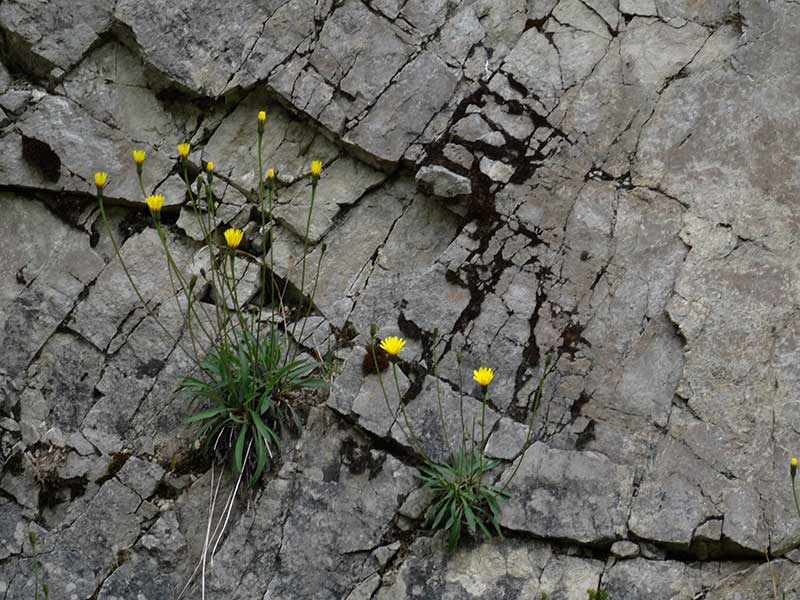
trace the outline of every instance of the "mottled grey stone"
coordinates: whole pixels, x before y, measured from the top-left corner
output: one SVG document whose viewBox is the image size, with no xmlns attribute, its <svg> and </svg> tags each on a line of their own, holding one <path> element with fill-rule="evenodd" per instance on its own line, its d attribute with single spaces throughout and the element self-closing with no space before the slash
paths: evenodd
<svg viewBox="0 0 800 600">
<path fill-rule="evenodd" d="M 525 140 L 529 138 L 535 129 L 534 124 L 530 117 L 525 114 L 514 114 L 502 105 L 492 102 L 483 109 L 482 113 L 488 120 L 501 128 L 512 137 L 518 140 Z"/>
<path fill-rule="evenodd" d="M 706 597 L 710 600 L 715 600 L 747 598 L 749 600 L 769 600 L 774 598 L 774 590 L 780 595 L 785 594 L 787 598 L 800 591 L 800 574 L 795 563 L 787 560 L 776 559 L 764 564 L 747 568 L 742 570 L 727 577 L 707 592 Z"/>
<path fill-rule="evenodd" d="M 610 550 L 613 555 L 621 559 L 626 559 L 635 558 L 639 555 L 640 551 L 639 547 L 636 543 L 625 540 L 615 542 L 612 546 Z"/>
<path fill-rule="evenodd" d="M 522 462 L 516 475 L 507 488 L 511 498 L 503 508 L 501 524 L 511 529 L 527 531 L 539 536 L 563 538 L 586 543 L 590 542 L 613 541 L 625 535 L 629 508 L 633 492 L 633 471 L 628 467 L 614 464 L 605 457 L 593 453 L 571 452 L 549 449 L 543 444 L 537 442 L 520 458 Z"/>
<path fill-rule="evenodd" d="M 715 579 L 720 576 L 719 572 L 704 574 L 701 565 L 686 564 L 677 561 L 661 560 L 648 560 L 641 558 L 618 561 L 603 574 L 602 587 L 608 591 L 610 598 L 619 598 L 623 600 L 633 600 L 639 598 L 651 598 L 655 600 L 671 600 L 677 598 L 692 598 L 704 588 L 704 583 L 711 578 Z M 708 565 L 713 569 L 717 565 Z"/>
<path fill-rule="evenodd" d="M 604 565 L 601 561 L 554 554 L 549 546 L 539 542 L 523 543 L 516 541 L 501 543 L 496 541 L 479 544 L 454 554 L 445 551 L 442 536 L 418 539 L 411 547 L 411 554 L 402 565 L 393 584 L 381 588 L 376 596 L 377 600 L 409 600 L 413 598 L 456 598 L 477 597 L 498 600 L 509 596 L 523 598 L 539 598 L 544 591 L 550 598 L 561 600 L 576 597 L 584 597 L 586 589 L 596 589 Z"/>
<path fill-rule="evenodd" d="M 155 463 L 139 459 L 135 457 L 130 457 L 125 463 L 116 476 L 120 482 L 131 489 L 144 499 L 148 498 L 153 495 L 165 471 L 161 466 Z"/>
<path fill-rule="evenodd" d="M 398 417 L 392 429 L 392 436 L 400 443 L 415 449 L 421 449 L 428 457 L 437 462 L 447 462 L 452 450 L 461 446 L 465 428 L 470 436 L 474 428 L 477 445 L 482 443 L 482 432 L 487 436 L 500 416 L 489 406 L 483 414 L 482 403 L 469 396 L 460 397 L 448 384 L 429 376 L 424 381 L 419 395 L 406 405 L 405 413 L 408 419 L 408 425 L 402 415 Z M 409 425 L 411 430 L 411 437 L 407 434 Z M 462 407 L 463 409 L 463 429 L 462 426 Z M 441 401 L 441 414 L 439 406 Z"/>
<path fill-rule="evenodd" d="M 186 113 L 175 114 L 167 109 L 148 86 L 142 59 L 129 49 L 118 43 L 112 42 L 100 46 L 89 54 L 77 67 L 66 75 L 62 84 L 66 95 L 97 120 L 128 133 L 130 137 L 124 147 L 128 154 L 126 163 L 122 164 L 126 176 L 136 173 L 130 152 L 135 147 L 148 151 L 145 166 L 145 183 L 162 181 L 170 169 L 153 151 L 165 147 L 175 153 L 175 145 L 183 141 L 184 132 L 193 117 L 197 117 L 196 111 L 187 108 Z M 110 182 L 124 174 L 120 172 L 110 172 Z M 172 204 L 175 199 L 169 198 L 167 204 Z"/>
<path fill-rule="evenodd" d="M 500 132 L 492 130 L 489 124 L 478 114 L 470 114 L 459 121 L 452 127 L 451 133 L 461 140 L 467 142 L 479 142 L 498 147 L 503 145 L 504 141 L 504 137 Z"/>
<path fill-rule="evenodd" d="M 311 597 L 323 589 L 333 597 L 346 597 L 364 578 L 362 568 L 366 554 L 379 545 L 401 497 L 407 495 L 416 484 L 412 469 L 382 452 L 372 450 L 362 437 L 349 428 L 341 427 L 331 413 L 314 412 L 290 461 L 285 464 L 279 477 L 271 481 L 255 509 L 246 513 L 219 550 L 211 578 L 212 598 L 252 598 L 253 594 L 273 598 Z M 265 564 L 270 565 L 273 577 L 261 577 Z M 316 568 L 308 569 L 309 562 L 316 564 Z M 307 543 L 313 536 L 314 544 Z"/>
<path fill-rule="evenodd" d="M 130 135 L 95 118 L 76 102 L 65 97 L 48 95 L 25 113 L 17 123 L 19 133 L 11 132 L 0 138 L 0 147 L 4 150 L 0 159 L 0 173 L 6 182 L 13 185 L 95 195 L 94 173 L 101 171 L 109 173 L 105 191 L 106 198 L 119 199 L 145 206 L 135 170 L 132 164 Z M 164 176 L 173 168 L 177 150 L 171 158 L 164 150 L 152 150 L 148 143 L 143 146 L 150 151 L 147 160 L 148 168 L 159 176 L 144 182 L 154 181 L 155 185 L 146 187 L 147 192 L 155 191 L 165 196 L 165 207 L 173 206 L 183 201 L 183 186 L 174 186 L 169 182 L 159 185 Z M 22 136 L 38 140 L 51 149 L 33 161 L 24 158 L 21 150 L 23 146 Z M 78 129 L 83 133 L 78 137 L 71 133 Z"/>
<path fill-rule="evenodd" d="M 435 196 L 446 198 L 453 198 L 459 196 L 467 195 L 472 192 L 471 183 L 468 178 L 457 174 L 444 167 L 438 166 L 424 166 L 416 174 L 417 185 L 423 190 Z"/>
<path fill-rule="evenodd" d="M 376 15 L 365 5 L 359 2 L 348 2 L 324 22 L 317 46 L 309 59 L 310 64 L 319 72 L 324 73 L 326 80 L 339 87 L 345 94 L 355 99 L 352 107 L 348 107 L 349 116 L 353 117 L 375 101 L 388 86 L 395 75 L 408 61 L 415 49 L 415 45 L 402 32 L 389 21 Z M 378 44 L 373 41 L 378 39 L 382 41 Z"/>
<path fill-rule="evenodd" d="M 135 512 L 141 501 L 138 495 L 115 480 L 111 480 L 105 483 L 82 514 L 65 530 L 47 541 L 52 550 L 39 557 L 47 574 L 51 595 L 61 597 L 75 597 L 86 600 L 94 594 L 115 563 L 118 553 L 131 547 L 139 536 L 140 520 Z"/>
<path fill-rule="evenodd" d="M 115 260 L 105 266 L 87 297 L 75 310 L 70 321 L 70 327 L 102 350 L 106 349 L 132 311 L 139 308 L 140 301 L 119 261 Z M 154 228 L 148 228 L 128 239 L 121 248 L 121 255 L 128 272 L 145 300 L 156 305 L 173 295 L 167 262 L 160 239 Z M 179 268 L 183 268 L 189 258 L 186 245 L 169 235 L 167 240 L 172 256 Z"/>
<path fill-rule="evenodd" d="M 455 144 L 447 144 L 443 149 L 443 155 L 452 162 L 466 169 L 470 169 L 475 159 L 469 151 L 462 146 Z"/>
<path fill-rule="evenodd" d="M 257 114 L 263 110 L 267 112 L 262 147 L 262 173 L 265 177 L 267 168 L 274 168 L 279 182 L 290 183 L 303 176 L 308 174 L 312 160 L 320 160 L 327 165 L 339 154 L 337 148 L 323 136 L 303 123 L 293 118 L 262 88 L 256 88 L 248 94 L 222 122 L 202 149 L 201 158 L 205 161 L 212 160 L 217 170 L 247 190 L 256 190 L 258 181 L 257 135 Z M 274 202 L 281 198 L 282 190 L 278 189 Z M 266 197 L 265 206 L 269 205 Z"/>
<path fill-rule="evenodd" d="M 563 88 L 559 63 L 559 56 L 557 48 L 549 41 L 545 35 L 533 28 L 526 31 L 503 63 L 502 70 L 527 89 L 534 96 L 544 109 L 552 111 L 560 96 Z"/>
<path fill-rule="evenodd" d="M 191 2 L 178 2 L 166 7 L 157 2 L 145 2 L 124 0 L 116 3 L 113 16 L 122 24 L 141 50 L 146 62 L 165 76 L 192 92 L 216 95 L 223 92 L 231 74 L 241 66 L 241 61 L 260 36 L 269 8 L 254 2 L 238 3 L 234 6 L 210 5 L 201 11 L 192 10 Z M 198 56 L 211 57 L 205 69 L 194 68 L 194 62 Z M 223 20 L 227 24 L 225 41 L 219 36 L 217 26 Z"/>
<path fill-rule="evenodd" d="M 0 530 L 0 560 L 5 560 L 11 556 L 21 554 L 24 543 L 28 536 L 28 532 L 23 517 L 22 507 L 11 500 L 3 498 L 0 502 Z"/>
<path fill-rule="evenodd" d="M 480 162 L 480 168 L 481 172 L 494 181 L 502 183 L 508 183 L 515 171 L 514 167 L 498 160 L 493 160 L 484 156 Z"/>
<path fill-rule="evenodd" d="M 419 141 L 428 122 L 445 106 L 446 102 L 455 89 L 458 77 L 441 59 L 431 52 L 422 52 L 399 72 L 392 84 L 380 97 L 368 114 L 343 138 L 346 142 L 358 146 L 360 150 L 382 161 L 395 163 L 401 158 L 412 142 Z"/>
<path fill-rule="evenodd" d="M 73 309 L 81 294 L 103 268 L 103 261 L 89 246 L 89 236 L 68 226 L 42 206 L 5 192 L 0 198 L 0 208 L 5 216 L 0 224 L 0 252 L 4 258 L 0 267 L 0 366 L 0 371 L 12 377 L 24 369 L 64 319 Z M 24 240 L 17 237 L 18 232 L 25 232 Z"/>
<path fill-rule="evenodd" d="M 111 25 L 113 4 L 105 0 L 89 0 L 73 3 L 66 12 L 58 3 L 33 3 L 22 0 L 13 0 L 0 5 L 0 24 L 7 39 L 14 41 L 7 45 L 14 58 L 37 76 L 44 78 L 62 73 L 78 63 L 85 53 Z"/>
<path fill-rule="evenodd" d="M 104 581 L 98 595 L 98 599 L 107 600 L 115 600 L 123 598 L 134 589 L 141 597 L 152 598 L 163 597 L 173 594 L 175 589 L 181 589 L 189 574 L 183 569 L 176 569 L 185 556 L 186 545 L 174 512 L 167 512 L 159 517 L 155 523 L 140 539 L 131 551 L 127 560 Z"/>
<path fill-rule="evenodd" d="M 487 455 L 493 458 L 498 458 L 506 460 L 512 460 L 518 457 L 520 453 L 525 449 L 526 440 L 530 442 L 529 433 L 529 428 L 527 423 L 519 423 L 508 418 L 501 418 L 488 441 L 486 448 Z"/>
<path fill-rule="evenodd" d="M 340 211 L 358 202 L 361 197 L 384 181 L 385 174 L 349 157 L 341 157 L 325 167 L 320 178 L 308 232 L 309 243 L 315 244 L 321 240 L 333 226 L 335 219 Z M 304 238 L 311 204 L 311 187 L 309 179 L 302 179 L 280 193 L 279 202 L 274 210 L 275 217 L 300 238 Z"/>
<path fill-rule="evenodd" d="M 620 12 L 627 14 L 646 16 L 657 16 L 658 12 L 655 0 L 620 0 L 619 8 Z"/>
</svg>

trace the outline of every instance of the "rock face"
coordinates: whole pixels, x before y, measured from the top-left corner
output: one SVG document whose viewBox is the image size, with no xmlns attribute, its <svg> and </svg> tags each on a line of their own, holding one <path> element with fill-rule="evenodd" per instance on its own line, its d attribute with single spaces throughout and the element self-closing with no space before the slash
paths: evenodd
<svg viewBox="0 0 800 600">
<path fill-rule="evenodd" d="M 771 598 L 773 582 L 790 597 L 796 590 L 800 520 L 792 501 L 787 465 L 800 444 L 800 287 L 796 104 L 800 7 L 796 1 L 676 2 L 657 0 L 281 0 L 209 1 L 85 0 L 69 2 L 0 1 L 0 508 L 0 596 L 33 597 L 33 564 L 28 532 L 35 531 L 52 598 L 168 598 L 189 583 L 185 597 L 199 597 L 209 495 L 221 470 L 195 459 L 193 432 L 182 422 L 197 406 L 174 390 L 193 366 L 190 348 L 208 344 L 201 325 L 214 317 L 213 301 L 258 312 L 260 265 L 240 260 L 238 298 L 210 289 L 202 231 L 206 207 L 186 195 L 175 144 L 190 141 L 189 179 L 214 160 L 218 227 L 242 227 L 252 249 L 268 238 L 259 216 L 256 113 L 267 110 L 260 169 L 275 169 L 271 267 L 297 299 L 314 293 L 313 312 L 284 315 L 301 351 L 330 358 L 331 389 L 303 411 L 305 424 L 283 447 L 262 487 L 241 492 L 205 574 L 206 597 L 284 599 L 539 598 L 585 598 L 587 588 L 606 587 L 612 599 Z M 501 518 L 505 539 L 468 541 L 454 554 L 425 526 L 430 497 L 415 477 L 416 449 L 443 460 L 460 438 L 462 406 L 467 423 L 484 421 L 497 484 L 510 480 Z M 192 330 L 143 200 L 153 191 L 164 195 L 163 228 L 177 268 L 198 276 L 198 310 Z M 396 385 L 391 371 L 370 372 L 367 347 L 372 323 L 381 334 L 407 337 Z M 485 416 L 471 370 L 483 365 L 495 368 Z M 556 362 L 523 449 L 536 388 L 548 356 Z M 108 233 L 95 205 L 93 172 L 106 170 Z M 311 159 L 325 163 L 310 220 Z M 141 188 L 130 153 L 134 147 L 148 151 Z M 312 277 L 302 276 L 305 231 Z M 222 498 L 231 493 L 236 480 L 223 474 Z M 408 437 L 400 402 L 420 439 Z M 115 256 L 112 237 L 126 262 L 127 274 Z"/>
</svg>

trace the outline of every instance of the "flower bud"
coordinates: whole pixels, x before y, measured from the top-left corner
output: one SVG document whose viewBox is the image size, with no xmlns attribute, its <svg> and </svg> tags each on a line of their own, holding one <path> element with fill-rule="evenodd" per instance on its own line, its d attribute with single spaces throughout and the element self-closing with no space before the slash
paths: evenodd
<svg viewBox="0 0 800 600">
<path fill-rule="evenodd" d="M 98 192 L 103 192 L 102 191 L 106 184 L 107 180 L 107 172 L 96 172 L 94 178 L 95 182 Z"/>
<path fill-rule="evenodd" d="M 323 165 L 322 161 L 318 160 L 313 160 L 311 164 L 310 173 L 312 177 L 312 183 L 316 183 L 320 176 Z"/>
</svg>

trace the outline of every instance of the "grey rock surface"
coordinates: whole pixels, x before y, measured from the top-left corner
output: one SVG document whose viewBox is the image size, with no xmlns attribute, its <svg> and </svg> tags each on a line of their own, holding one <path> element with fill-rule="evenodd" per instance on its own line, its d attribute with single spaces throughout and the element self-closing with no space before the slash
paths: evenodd
<svg viewBox="0 0 800 600">
<path fill-rule="evenodd" d="M 444 167 L 438 166 L 428 166 L 420 168 L 415 177 L 418 187 L 436 196 L 444 198 L 452 198 L 470 194 L 472 189 L 470 180 L 466 177 L 457 174 Z"/>
<path fill-rule="evenodd" d="M 330 393 L 304 400 L 305 425 L 283 448 L 262 488 L 242 492 L 206 574 L 208 598 L 539 598 L 585 598 L 585 589 L 602 585 L 613 598 L 772 598 L 772 575 L 782 592 L 796 593 L 800 526 L 789 488 L 788 461 L 798 448 L 798 197 L 796 108 L 800 6 L 794 1 L 464 0 L 224 1 L 99 0 L 56 2 L 0 1 L 0 546 L 0 596 L 32 598 L 32 557 L 27 531 L 34 529 L 53 598 L 167 598 L 191 580 L 187 594 L 200 597 L 195 567 L 201 560 L 213 473 L 193 452 L 194 434 L 183 422 L 198 403 L 174 392 L 191 368 L 190 347 L 210 344 L 200 325 L 214 319 L 214 299 L 232 306 L 233 298 L 210 289 L 202 231 L 183 185 L 175 144 L 192 142 L 187 168 L 191 182 L 208 161 L 215 161 L 216 231 L 232 225 L 246 230 L 244 252 L 270 241 L 273 267 L 295 301 L 314 299 L 312 309 L 280 315 L 281 326 L 294 327 L 302 351 L 329 357 Z M 443 460 L 458 437 L 460 403 L 469 421 L 480 413 L 481 389 L 470 380 L 473 368 L 494 367 L 487 416 L 488 454 L 502 462 L 493 475 L 503 482 L 518 465 L 502 514 L 503 540 L 470 539 L 454 554 L 424 525 L 431 498 L 415 477 L 415 453 L 398 410 L 402 402 L 426 452 Z M 153 192 L 164 194 L 163 227 L 178 267 L 198 276 L 197 313 L 190 331 L 142 197 Z M 399 398 L 390 369 L 380 378 L 363 370 L 372 322 L 382 334 L 408 338 L 399 366 Z M 241 257 L 239 303 L 258 319 L 259 262 Z M 274 168 L 273 230 L 259 217 L 258 176 Z M 97 213 L 93 172 L 109 172 L 106 199 L 111 238 Z M 324 161 L 311 220 L 309 164 Z M 536 388 L 548 356 L 557 363 L 536 408 Z M 141 190 L 130 152 L 135 147 L 148 151 Z M 114 253 L 113 237 L 148 306 L 144 308 Z M 259 166 L 256 113 L 268 111 Z M 448 432 L 439 430 L 439 396 Z M 236 484 L 224 474 L 224 497 Z"/>
</svg>

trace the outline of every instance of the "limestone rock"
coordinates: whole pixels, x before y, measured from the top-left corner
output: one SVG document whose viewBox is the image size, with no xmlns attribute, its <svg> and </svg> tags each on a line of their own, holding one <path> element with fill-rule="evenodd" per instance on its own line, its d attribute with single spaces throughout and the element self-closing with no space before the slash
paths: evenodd
<svg viewBox="0 0 800 600">
<path fill-rule="evenodd" d="M 548 449 L 543 443 L 536 443 L 520 458 L 522 462 L 516 476 L 507 488 L 512 497 L 503 509 L 501 525 L 514 529 L 528 531 L 536 535 L 570 539 L 581 542 L 613 541 L 625 535 L 629 505 L 633 490 L 633 473 L 630 468 L 613 464 L 607 458 L 589 453 L 569 452 Z"/>
<path fill-rule="evenodd" d="M 472 190 L 470 179 L 457 174 L 444 167 L 438 166 L 427 166 L 422 168 L 417 172 L 416 177 L 417 185 L 422 189 L 435 196 L 446 198 L 452 198 L 470 194 Z"/>
</svg>

